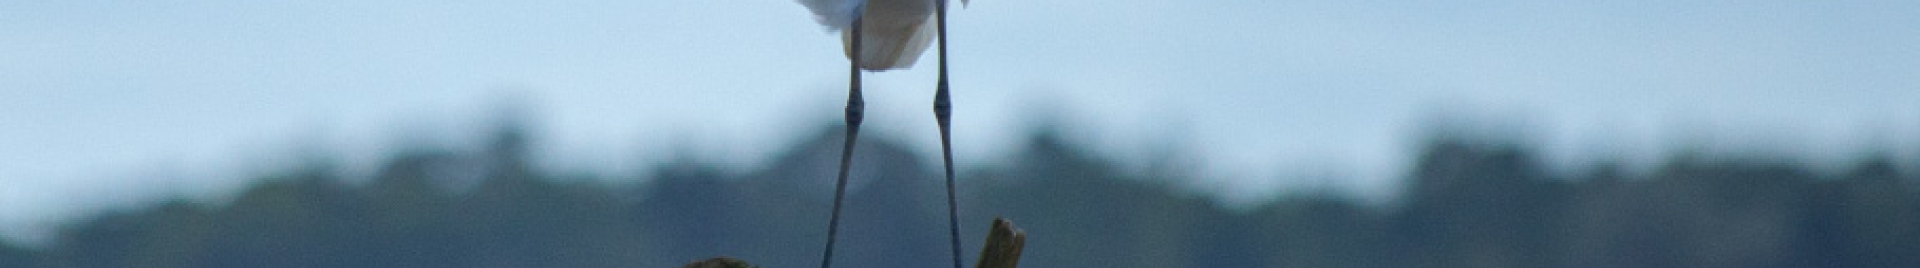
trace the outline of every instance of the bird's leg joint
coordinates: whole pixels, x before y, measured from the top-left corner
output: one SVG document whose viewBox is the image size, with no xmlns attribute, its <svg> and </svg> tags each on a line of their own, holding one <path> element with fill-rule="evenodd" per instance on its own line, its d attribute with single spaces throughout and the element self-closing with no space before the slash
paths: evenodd
<svg viewBox="0 0 1920 268">
<path fill-rule="evenodd" d="M 848 124 L 853 125 L 858 125 L 863 120 L 864 114 L 864 101 L 857 99 L 850 99 L 845 109 L 845 116 Z"/>
<path fill-rule="evenodd" d="M 947 84 L 943 80 L 938 84 L 934 100 L 933 107 L 936 117 L 939 121 L 939 123 L 944 124 L 948 121 L 952 113 L 952 105 L 950 100 L 950 96 Z"/>
</svg>

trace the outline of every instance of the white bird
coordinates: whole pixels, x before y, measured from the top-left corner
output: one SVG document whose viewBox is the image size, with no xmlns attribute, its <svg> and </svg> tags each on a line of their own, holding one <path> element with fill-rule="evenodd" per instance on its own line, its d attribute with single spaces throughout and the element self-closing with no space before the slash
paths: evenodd
<svg viewBox="0 0 1920 268">
<path fill-rule="evenodd" d="M 957 202 L 955 197 L 950 124 L 951 108 L 946 59 L 946 0 L 797 0 L 811 10 L 816 20 L 830 30 L 842 32 L 843 51 L 851 61 L 850 72 L 849 97 L 845 112 L 847 132 L 841 158 L 826 242 L 821 264 L 821 268 L 830 268 L 839 219 L 853 148 L 864 113 L 864 102 L 861 96 L 861 72 L 909 68 L 929 46 L 929 41 L 938 38 L 940 50 L 934 109 L 940 133 L 945 172 L 949 210 L 949 234 L 954 268 L 962 268 L 957 222 Z M 934 29 L 929 31 L 927 25 L 933 25 Z"/>
<path fill-rule="evenodd" d="M 849 29 L 856 18 L 863 22 L 861 26 L 862 46 L 858 54 L 860 68 L 874 71 L 909 68 L 929 46 L 936 33 L 928 27 L 940 23 L 932 16 L 936 13 L 935 0 L 798 0 L 802 4 L 811 10 L 816 21 L 831 30 L 841 32 L 844 52 L 853 59 L 852 43 L 853 33 Z M 962 0 L 963 6 L 968 1 Z"/>
</svg>

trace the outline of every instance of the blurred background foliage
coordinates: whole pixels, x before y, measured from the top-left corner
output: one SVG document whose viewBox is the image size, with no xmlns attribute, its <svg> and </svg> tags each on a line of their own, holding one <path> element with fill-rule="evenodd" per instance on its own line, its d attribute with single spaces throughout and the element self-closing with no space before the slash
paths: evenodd
<svg viewBox="0 0 1920 268">
<path fill-rule="evenodd" d="M 1444 137 L 1429 138 L 1394 201 L 1382 205 L 1331 192 L 1298 191 L 1249 208 L 1227 208 L 1205 195 L 1178 187 L 1200 179 L 1174 172 L 1141 172 L 1075 146 L 1065 134 L 1040 128 L 1008 161 L 963 171 L 959 185 L 964 240 L 968 254 L 976 254 L 990 217 L 1009 217 L 1030 234 L 1023 263 L 1027 267 L 1920 267 L 1920 202 L 1913 176 L 1887 157 L 1868 157 L 1843 174 L 1825 174 L 1787 161 L 1677 157 L 1650 172 L 1629 172 L 1603 165 L 1584 175 L 1559 175 L 1544 171 L 1533 151 L 1520 143 Z M 834 164 L 841 140 L 838 126 L 823 126 L 761 170 L 736 172 L 696 160 L 665 160 L 630 184 L 606 183 L 612 179 L 546 173 L 529 167 L 527 130 L 511 126 L 499 128 L 486 148 L 420 149 L 397 153 L 371 178 L 346 178 L 325 162 L 269 175 L 222 204 L 177 200 L 136 209 L 107 212 L 63 228 L 50 243 L 31 247 L 0 243 L 0 267 L 667 267 L 715 256 L 734 256 L 768 267 L 808 267 L 817 262 L 825 232 Z M 869 135 L 859 145 L 839 251 L 841 267 L 930 267 L 946 261 L 944 185 L 933 165 L 887 136 Z"/>
</svg>

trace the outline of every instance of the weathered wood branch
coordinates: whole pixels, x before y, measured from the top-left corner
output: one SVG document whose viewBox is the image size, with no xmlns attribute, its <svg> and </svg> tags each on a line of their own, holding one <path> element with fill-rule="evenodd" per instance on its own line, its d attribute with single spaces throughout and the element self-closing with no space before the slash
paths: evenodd
<svg viewBox="0 0 1920 268">
<path fill-rule="evenodd" d="M 1023 249 L 1026 236 L 1023 231 L 1013 226 L 1011 222 L 1003 218 L 995 218 L 991 229 L 987 237 L 979 259 L 975 268 L 1016 268 Z"/>
</svg>

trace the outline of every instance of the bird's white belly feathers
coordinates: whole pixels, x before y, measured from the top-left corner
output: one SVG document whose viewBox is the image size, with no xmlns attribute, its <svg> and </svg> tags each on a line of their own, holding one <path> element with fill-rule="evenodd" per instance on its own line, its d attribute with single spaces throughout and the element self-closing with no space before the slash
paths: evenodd
<svg viewBox="0 0 1920 268">
<path fill-rule="evenodd" d="M 933 25 L 934 0 L 798 0 L 815 14 L 815 19 L 830 29 L 842 32 L 843 45 L 849 57 L 855 54 L 851 47 L 851 33 L 848 29 L 855 17 L 855 12 L 861 10 L 861 4 L 865 5 L 861 28 L 861 48 L 858 52 L 861 68 L 869 70 L 880 70 L 909 68 L 928 47 L 933 37 Z"/>
</svg>

